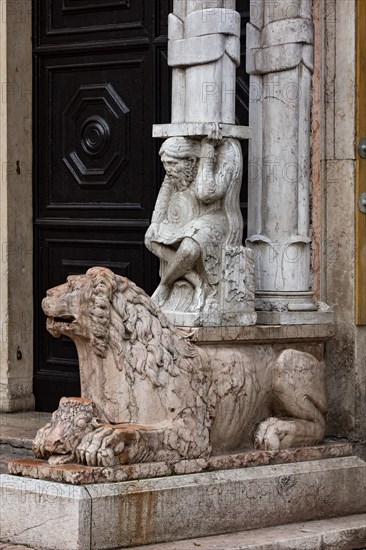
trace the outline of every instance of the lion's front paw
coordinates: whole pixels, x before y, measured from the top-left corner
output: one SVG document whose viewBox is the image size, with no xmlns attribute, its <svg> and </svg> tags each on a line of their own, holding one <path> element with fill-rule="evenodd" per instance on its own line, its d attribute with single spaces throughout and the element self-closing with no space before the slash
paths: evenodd
<svg viewBox="0 0 366 550">
<path fill-rule="evenodd" d="M 32 443 L 32 449 L 34 454 L 36 458 L 41 459 L 47 459 L 51 454 L 45 449 L 46 443 L 46 439 L 51 429 L 51 423 L 49 423 L 37 431 L 36 437 L 34 439 Z"/>
<path fill-rule="evenodd" d="M 89 466 L 111 467 L 122 463 L 126 463 L 131 451 L 131 445 L 134 440 L 134 432 L 126 428 L 115 427 L 111 425 L 107 425 L 87 435 L 81 441 L 76 450 L 76 458 L 78 463 L 85 464 Z"/>
<path fill-rule="evenodd" d="M 294 422 L 283 420 L 274 417 L 273 416 L 260 424 L 255 434 L 255 447 L 258 449 L 278 451 L 283 449 L 292 447 L 295 435 L 296 427 Z"/>
</svg>

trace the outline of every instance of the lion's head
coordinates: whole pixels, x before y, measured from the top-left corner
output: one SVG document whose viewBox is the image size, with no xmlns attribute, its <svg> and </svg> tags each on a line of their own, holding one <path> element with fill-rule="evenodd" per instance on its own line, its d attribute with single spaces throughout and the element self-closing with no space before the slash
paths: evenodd
<svg viewBox="0 0 366 550">
<path fill-rule="evenodd" d="M 192 370 L 199 360 L 197 349 L 190 341 L 185 334 L 174 327 L 146 293 L 127 278 L 114 274 L 111 270 L 101 267 L 95 267 L 88 270 L 85 275 L 74 275 L 69 277 L 66 283 L 48 291 L 42 305 L 44 311 L 48 318 L 47 329 L 54 336 L 66 335 L 75 340 L 79 338 L 88 342 L 92 351 L 103 358 L 111 351 L 115 357 L 124 356 L 123 367 L 132 382 L 136 373 L 148 377 L 155 387 L 165 386 L 163 373 L 176 377 L 180 370 Z"/>
<path fill-rule="evenodd" d="M 73 339 L 77 337 L 85 338 L 91 341 L 97 354 L 102 356 L 106 353 L 110 318 L 110 302 L 117 285 L 116 277 L 109 269 L 101 268 L 92 268 L 84 275 L 73 275 L 68 277 L 67 282 L 47 291 L 47 296 L 42 303 L 42 307 L 47 317 L 47 329 L 53 336 L 58 337 L 65 335 Z"/>
</svg>

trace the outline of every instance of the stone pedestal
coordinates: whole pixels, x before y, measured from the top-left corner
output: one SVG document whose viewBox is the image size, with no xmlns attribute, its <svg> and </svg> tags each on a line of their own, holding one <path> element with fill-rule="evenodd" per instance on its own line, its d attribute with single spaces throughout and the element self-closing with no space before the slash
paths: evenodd
<svg viewBox="0 0 366 550">
<path fill-rule="evenodd" d="M 197 537 L 354 514 L 366 512 L 366 464 L 360 458 L 351 457 L 309 462 L 189 475 L 101 485 L 75 486 L 4 475 L 0 477 L 0 487 L 2 502 L 2 540 L 53 550 L 77 550 L 126 548 L 142 544 L 173 541 L 189 537 Z"/>
</svg>

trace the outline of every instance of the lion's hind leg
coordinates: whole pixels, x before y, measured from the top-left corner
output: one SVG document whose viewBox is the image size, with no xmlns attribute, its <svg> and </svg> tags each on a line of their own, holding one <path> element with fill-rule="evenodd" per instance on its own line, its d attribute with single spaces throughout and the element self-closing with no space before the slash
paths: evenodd
<svg viewBox="0 0 366 550">
<path fill-rule="evenodd" d="M 285 350 L 278 357 L 273 370 L 273 380 L 272 409 L 275 416 L 269 418 L 260 424 L 255 435 L 255 446 L 267 450 L 275 450 L 317 444 L 323 440 L 325 433 L 325 417 L 327 409 L 325 375 L 325 366 L 310 354 L 294 350 Z"/>
</svg>

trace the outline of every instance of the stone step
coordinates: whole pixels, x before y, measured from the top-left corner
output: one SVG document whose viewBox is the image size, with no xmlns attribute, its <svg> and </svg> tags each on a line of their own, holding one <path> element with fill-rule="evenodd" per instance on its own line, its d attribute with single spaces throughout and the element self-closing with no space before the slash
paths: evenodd
<svg viewBox="0 0 366 550">
<path fill-rule="evenodd" d="M 175 542 L 135 547 L 130 550 L 357 550 L 366 550 L 366 514 L 357 515 L 304 523 L 299 523 L 271 528 L 241 532 L 232 534 L 186 540 Z"/>
<path fill-rule="evenodd" d="M 366 514 L 362 514 L 332 519 L 293 524 L 277 527 L 195 539 L 185 540 L 174 542 L 134 547 L 129 550 L 301 550 L 366 550 Z M 0 543 L 0 550 L 32 550 L 31 548 L 7 543 Z"/>
<path fill-rule="evenodd" d="M 7 465 L 9 461 L 17 459 L 23 459 L 29 457 L 33 457 L 32 449 L 32 441 L 36 434 L 37 430 L 48 422 L 50 418 L 50 413 L 29 412 L 7 413 L 0 413 L 0 474 L 8 472 Z"/>
<path fill-rule="evenodd" d="M 50 413 L 37 412 L 32 411 L 28 412 L 22 411 L 24 412 L 12 413 L 0 413 L 0 445 L 9 445 L 20 448 L 31 449 L 31 443 L 38 430 L 48 422 L 49 422 L 51 415 Z"/>
</svg>

